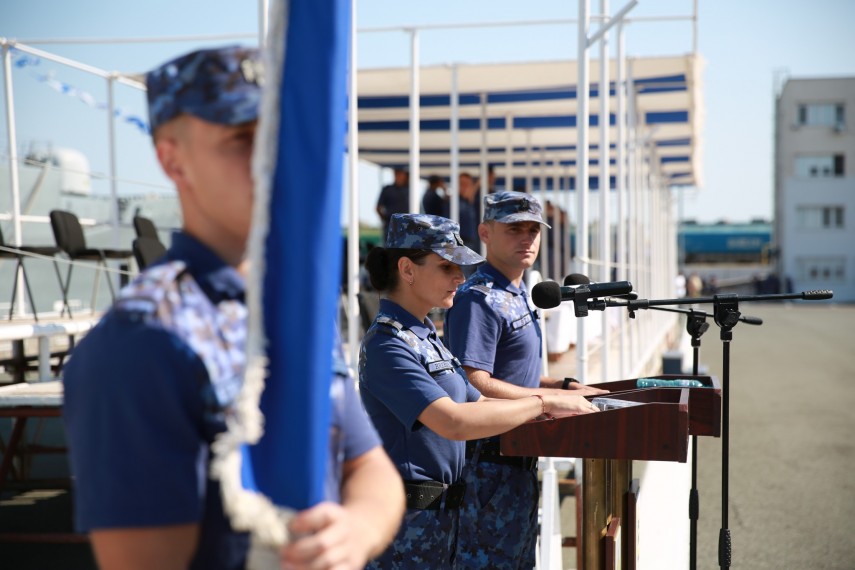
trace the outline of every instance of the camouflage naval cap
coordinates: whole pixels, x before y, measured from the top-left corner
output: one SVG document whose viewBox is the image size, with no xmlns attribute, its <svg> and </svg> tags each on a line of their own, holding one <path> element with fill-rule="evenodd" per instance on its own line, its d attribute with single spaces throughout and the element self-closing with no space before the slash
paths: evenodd
<svg viewBox="0 0 855 570">
<path fill-rule="evenodd" d="M 390 218 L 386 239 L 386 247 L 390 249 L 415 249 L 432 251 L 441 257 L 458 265 L 467 266 L 481 263 L 486 260 L 477 253 L 464 245 L 463 241 L 459 234 L 459 224 L 449 219 L 438 216 L 423 214 L 395 214 Z"/>
<path fill-rule="evenodd" d="M 184 113 L 190 114 L 209 122 L 226 125 L 237 125 L 257 119 L 263 79 L 263 72 L 260 53 L 257 49 L 238 46 L 229 46 L 191 52 L 165 63 L 147 74 L 146 79 L 150 126 L 152 132 L 161 125 Z"/>
<path fill-rule="evenodd" d="M 484 221 L 493 220 L 502 223 L 510 223 L 526 221 L 534 221 L 551 228 L 544 220 L 542 214 L 542 206 L 537 199 L 526 193 L 514 191 L 499 191 L 485 197 Z"/>
</svg>

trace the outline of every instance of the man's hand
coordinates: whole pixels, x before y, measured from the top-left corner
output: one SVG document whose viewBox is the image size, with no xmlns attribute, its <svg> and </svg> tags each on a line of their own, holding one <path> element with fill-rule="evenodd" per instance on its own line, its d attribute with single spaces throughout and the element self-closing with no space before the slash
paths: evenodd
<svg viewBox="0 0 855 570">
<path fill-rule="evenodd" d="M 324 502 L 297 514 L 289 525 L 290 530 L 299 537 L 284 547 L 281 552 L 282 570 L 351 570 L 362 569 L 369 561 L 369 551 L 365 541 L 360 539 L 361 531 L 360 522 L 344 507 L 336 503 Z"/>
<path fill-rule="evenodd" d="M 608 393 L 610 391 L 585 385 L 577 381 L 566 382 L 562 379 L 542 376 L 540 384 L 541 389 L 548 389 L 550 392 L 541 392 L 559 395 L 562 391 L 565 395 L 569 394 L 585 396 L 588 395 L 599 395 Z M 562 387 L 566 385 L 566 390 Z"/>
<path fill-rule="evenodd" d="M 280 558 L 284 570 L 351 570 L 362 569 L 370 559 L 382 553 L 392 541 L 400 525 L 405 509 L 404 489 L 399 473 L 380 445 L 359 456 L 343 463 L 342 504 L 325 502 L 296 514 L 289 526 L 290 530 L 299 537 L 282 549 Z"/>
<path fill-rule="evenodd" d="M 572 382 L 568 384 L 568 388 L 564 393 L 571 393 L 575 395 L 595 395 L 606 394 L 610 391 L 602 389 L 589 386 L 576 382 Z"/>
</svg>

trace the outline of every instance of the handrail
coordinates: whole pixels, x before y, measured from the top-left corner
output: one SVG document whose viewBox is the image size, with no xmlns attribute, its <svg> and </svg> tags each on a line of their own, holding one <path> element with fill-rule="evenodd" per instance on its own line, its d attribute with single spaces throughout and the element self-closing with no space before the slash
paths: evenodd
<svg viewBox="0 0 855 570">
<path fill-rule="evenodd" d="M 50 338 L 56 336 L 68 336 L 86 333 L 97 324 L 98 318 L 85 320 L 50 323 L 12 324 L 0 326 L 0 341 L 22 341 L 30 339 L 38 339 L 38 381 L 52 381 L 51 365 Z"/>
</svg>

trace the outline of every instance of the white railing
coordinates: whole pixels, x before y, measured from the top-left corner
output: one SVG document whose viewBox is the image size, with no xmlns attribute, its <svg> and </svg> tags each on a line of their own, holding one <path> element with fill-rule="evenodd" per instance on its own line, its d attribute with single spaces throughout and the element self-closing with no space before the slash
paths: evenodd
<svg viewBox="0 0 855 570">
<path fill-rule="evenodd" d="M 54 379 L 51 370 L 51 361 L 50 341 L 53 336 L 71 336 L 85 333 L 95 326 L 98 320 L 94 318 L 86 320 L 51 323 L 17 324 L 6 324 L 0 326 L 0 342 L 7 341 L 23 341 L 33 339 L 38 339 L 38 381 L 48 381 Z"/>
</svg>

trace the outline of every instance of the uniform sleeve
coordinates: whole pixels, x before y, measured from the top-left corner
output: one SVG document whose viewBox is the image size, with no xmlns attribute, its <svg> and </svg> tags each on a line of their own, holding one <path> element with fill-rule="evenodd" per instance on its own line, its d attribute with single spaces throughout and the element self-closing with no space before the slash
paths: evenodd
<svg viewBox="0 0 855 570">
<path fill-rule="evenodd" d="M 360 372 L 361 388 L 368 390 L 372 396 L 381 402 L 404 425 L 414 430 L 417 426 L 418 416 L 433 402 L 441 397 L 451 397 L 428 373 L 408 346 L 398 338 L 383 334 L 377 334 L 367 343 Z"/>
<path fill-rule="evenodd" d="M 494 310 L 487 304 L 485 296 L 470 289 L 455 300 L 453 306 L 446 314 L 444 341 L 453 355 L 457 357 L 463 365 L 493 373 L 497 346 L 501 332 L 501 320 Z"/>
<path fill-rule="evenodd" d="M 364 409 L 352 379 L 348 378 L 343 382 L 344 386 L 342 429 L 344 440 L 344 460 L 349 461 L 360 456 L 381 444 L 379 436 Z"/>
<path fill-rule="evenodd" d="M 202 403 L 198 392 L 207 380 L 207 373 L 202 363 L 184 342 L 162 328 L 109 316 L 82 341 L 73 353 L 64 373 L 65 398 L 63 415 L 66 428 L 72 470 L 75 477 L 76 520 L 79 530 L 156 526 L 197 522 L 202 516 L 207 475 L 207 444 L 201 434 Z"/>
</svg>

